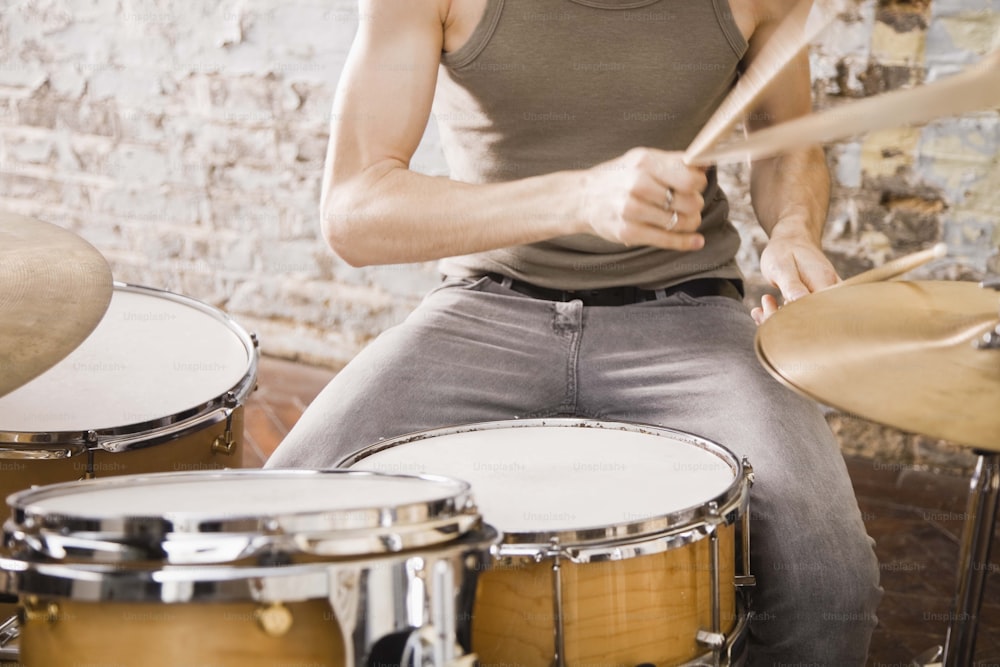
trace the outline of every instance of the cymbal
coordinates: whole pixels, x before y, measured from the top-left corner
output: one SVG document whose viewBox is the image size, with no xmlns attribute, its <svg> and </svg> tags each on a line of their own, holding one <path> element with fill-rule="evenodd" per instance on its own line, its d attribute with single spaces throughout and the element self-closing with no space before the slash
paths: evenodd
<svg viewBox="0 0 1000 667">
<path fill-rule="evenodd" d="M 113 289 L 111 270 L 103 257 L 94 247 L 72 232 L 52 224 L 5 212 L 0 212 L 0 397 L 26 383 L 60 361 L 81 343 L 97 326 L 109 305 Z"/>
<path fill-rule="evenodd" d="M 1000 323 L 1000 292 L 979 287 L 977 283 L 938 281 L 898 281 L 855 285 L 819 291 L 783 307 L 760 326 L 756 338 L 757 357 L 775 378 L 799 392 L 829 406 L 902 430 L 1000 452 L 1000 350 L 977 350 L 973 343 Z"/>
</svg>

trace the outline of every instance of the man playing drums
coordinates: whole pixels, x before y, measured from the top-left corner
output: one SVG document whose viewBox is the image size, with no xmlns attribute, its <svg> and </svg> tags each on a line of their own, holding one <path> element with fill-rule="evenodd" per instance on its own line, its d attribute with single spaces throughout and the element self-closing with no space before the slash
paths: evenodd
<svg viewBox="0 0 1000 667">
<path fill-rule="evenodd" d="M 864 665 L 879 596 L 878 567 L 838 448 L 817 406 L 774 382 L 754 357 L 754 326 L 777 308 L 769 296 L 751 315 L 744 306 L 735 255 L 740 242 L 714 171 L 685 166 L 680 155 L 734 83 L 739 68 L 758 53 L 792 5 L 788 0 L 467 0 L 360 0 L 360 28 L 338 87 L 324 181 L 322 224 L 327 241 L 342 258 L 354 266 L 439 260 L 446 278 L 402 324 L 383 333 L 330 383 L 268 462 L 269 467 L 329 467 L 354 449 L 405 433 L 456 424 L 558 415 L 659 425 L 703 436 L 749 458 L 757 474 L 752 496 L 752 562 L 757 585 L 752 597 L 751 664 Z M 761 256 L 761 273 L 791 301 L 838 280 L 819 246 L 829 198 L 829 177 L 821 148 L 814 147 L 753 164 L 751 190 L 756 215 L 770 239 Z M 811 111 L 808 59 L 800 55 L 750 112 L 747 125 L 755 130 Z M 409 170 L 409 162 L 422 136 L 433 102 L 451 178 L 426 176 Z"/>
</svg>

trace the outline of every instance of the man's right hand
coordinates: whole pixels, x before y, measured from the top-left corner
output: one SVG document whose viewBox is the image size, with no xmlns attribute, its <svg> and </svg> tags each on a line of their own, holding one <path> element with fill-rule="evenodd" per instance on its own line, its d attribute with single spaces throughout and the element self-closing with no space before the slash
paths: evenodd
<svg viewBox="0 0 1000 667">
<path fill-rule="evenodd" d="M 629 246 L 645 245 L 684 251 L 698 250 L 704 246 L 704 237 L 696 231 L 701 223 L 701 213 L 704 203 L 702 193 L 708 185 L 705 169 L 687 166 L 683 162 L 683 153 L 647 148 L 636 148 L 615 159 L 602 163 L 582 172 L 580 219 L 586 227 L 583 231 L 595 234 L 607 240 Z"/>
</svg>

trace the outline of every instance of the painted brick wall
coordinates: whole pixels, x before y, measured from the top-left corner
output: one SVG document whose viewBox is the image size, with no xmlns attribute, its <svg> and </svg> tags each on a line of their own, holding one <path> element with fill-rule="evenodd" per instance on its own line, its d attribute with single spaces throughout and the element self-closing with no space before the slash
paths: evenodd
<svg viewBox="0 0 1000 667">
<path fill-rule="evenodd" d="M 261 336 L 263 352 L 337 367 L 347 362 L 370 339 L 405 315 L 438 279 L 432 264 L 353 269 L 336 258 L 319 239 L 317 207 L 332 95 L 359 17 L 353 0 L 298 1 L 250 0 L 215 2 L 151 0 L 11 0 L 0 13 L 0 207 L 72 228 L 99 248 L 110 261 L 117 279 L 188 294 L 224 309 Z M 837 184 L 825 244 L 844 276 L 944 239 L 957 255 L 921 270 L 916 276 L 970 279 L 999 269 L 1000 221 L 1000 113 L 990 111 L 914 129 L 890 130 L 832 146 L 827 151 Z M 812 51 L 816 105 L 824 107 L 949 75 L 989 49 L 1000 29 L 1000 0 L 860 0 L 816 41 Z M 750 213 L 746 168 L 734 167 L 722 174 L 744 242 L 740 258 L 756 296 L 766 288 L 757 274 L 757 256 L 764 240 Z M 856 434 L 860 421 L 831 416 L 848 449 L 926 460 L 916 439 L 890 446 L 874 431 Z M 446 174 L 432 122 L 412 166 L 427 173 Z"/>
</svg>

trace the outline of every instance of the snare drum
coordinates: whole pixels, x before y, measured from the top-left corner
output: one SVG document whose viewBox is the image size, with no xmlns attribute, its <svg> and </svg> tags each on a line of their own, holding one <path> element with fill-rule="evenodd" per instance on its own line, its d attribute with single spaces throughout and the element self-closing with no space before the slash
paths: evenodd
<svg viewBox="0 0 1000 667">
<path fill-rule="evenodd" d="M 26 667 L 69 667 L 86 663 L 142 667 L 311 665 L 318 667 L 405 664 L 444 666 L 469 664 L 469 621 L 478 573 L 488 565 L 500 536 L 481 521 L 466 482 L 438 477 L 386 475 L 351 471 L 232 470 L 119 477 L 41 487 L 11 496 L 13 514 L 5 527 L 15 554 L 0 561 L 7 589 L 18 593 L 22 610 L 20 660 Z"/>
<path fill-rule="evenodd" d="M 737 600 L 737 588 L 750 585 L 748 528 L 749 466 L 716 443 L 676 430 L 568 418 L 486 423 L 424 432 L 375 444 L 345 459 L 343 466 L 377 471 L 414 472 L 429 471 L 470 481 L 484 518 L 505 534 L 497 562 L 482 577 L 474 609 L 473 647 L 483 663 L 531 665 L 741 665 L 746 650 L 746 614 Z"/>
<path fill-rule="evenodd" d="M 0 498 L 30 486 L 112 475 L 241 467 L 243 431 L 243 402 L 256 384 L 258 353 L 256 340 L 224 313 L 196 300 L 168 292 L 116 283 L 108 310 L 94 332 L 66 358 L 31 382 L 0 398 Z"/>
</svg>

